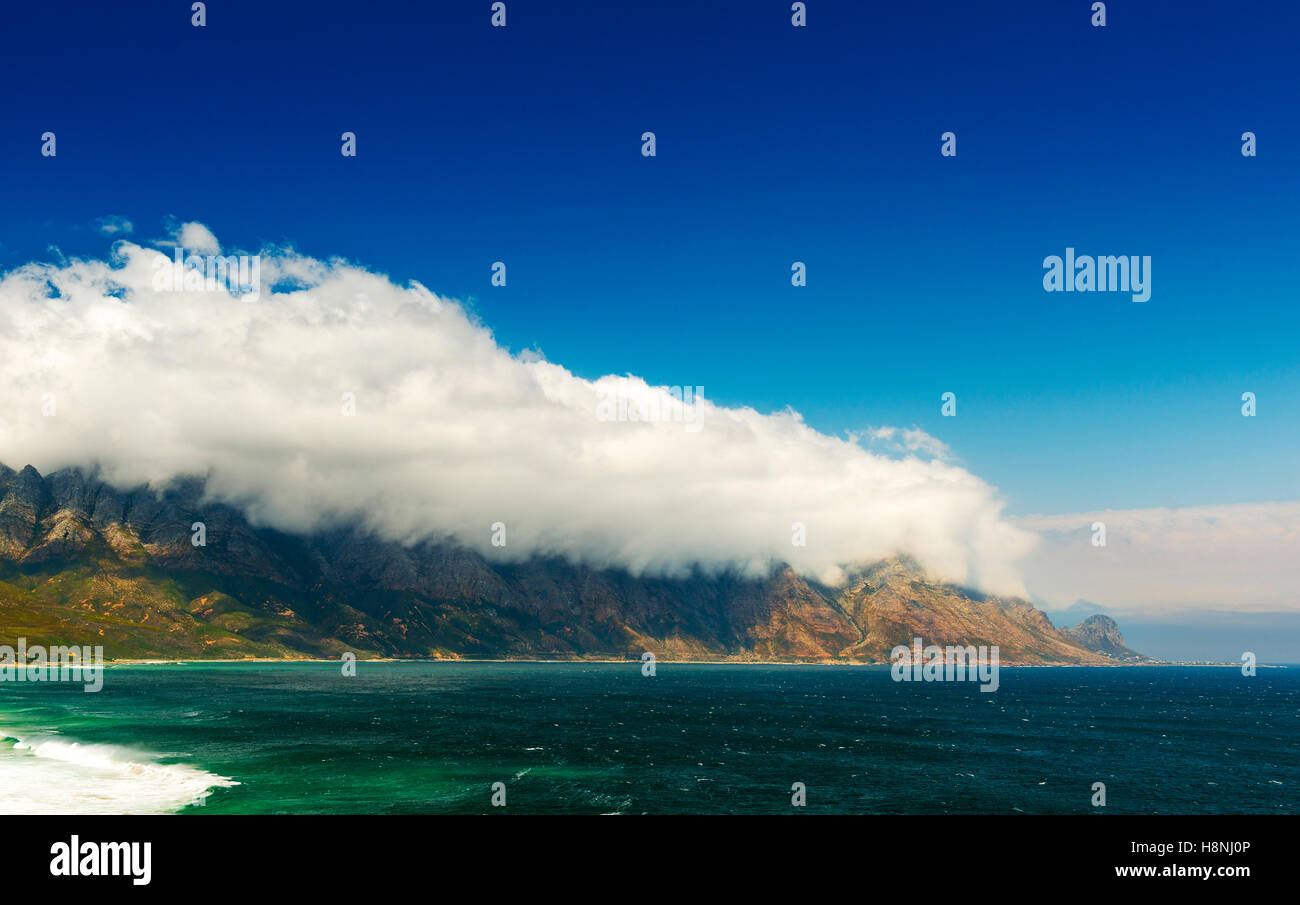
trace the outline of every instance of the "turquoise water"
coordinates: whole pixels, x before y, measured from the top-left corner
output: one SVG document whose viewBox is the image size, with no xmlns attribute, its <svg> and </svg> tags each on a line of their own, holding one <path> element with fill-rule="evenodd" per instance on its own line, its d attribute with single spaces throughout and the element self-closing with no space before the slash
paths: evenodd
<svg viewBox="0 0 1300 905">
<path fill-rule="evenodd" d="M 1004 668 L 996 694 L 965 683 L 894 683 L 884 667 L 659 664 L 656 677 L 642 677 L 639 664 L 361 663 L 356 677 L 343 677 L 337 664 L 206 664 L 111 666 L 101 692 L 87 695 L 77 686 L 0 684 L 0 812 L 371 813 L 790 813 L 792 782 L 807 785 L 807 813 L 1294 813 L 1300 810 L 1300 669 L 1262 669 L 1251 679 L 1228 667 Z M 1107 784 L 1107 807 L 1091 806 L 1093 782 Z M 492 783 L 506 783 L 506 808 L 491 806 Z"/>
</svg>

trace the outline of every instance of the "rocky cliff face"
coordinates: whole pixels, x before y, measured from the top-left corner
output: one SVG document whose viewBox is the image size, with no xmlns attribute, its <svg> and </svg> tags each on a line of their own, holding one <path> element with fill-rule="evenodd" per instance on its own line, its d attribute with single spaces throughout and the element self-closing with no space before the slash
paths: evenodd
<svg viewBox="0 0 1300 905">
<path fill-rule="evenodd" d="M 1071 627 L 1064 629 L 1064 633 L 1083 647 L 1117 661 L 1132 662 L 1144 661 L 1146 658 L 1127 647 L 1117 624 L 1112 618 L 1101 614 L 1096 614 Z"/>
<path fill-rule="evenodd" d="M 83 472 L 68 469 L 43 477 L 29 466 L 17 472 L 0 465 L 0 637 L 25 635 L 31 643 L 103 643 L 107 657 L 336 656 L 347 649 L 363 655 L 426 657 L 636 657 L 649 650 L 661 659 L 830 660 L 888 662 L 890 649 L 919 635 L 927 644 L 999 644 L 1003 663 L 1106 663 L 1115 661 L 1054 628 L 1045 616 L 1026 602 L 987 597 L 929 581 L 915 563 L 900 558 L 878 563 L 838 588 L 823 587 L 777 565 L 765 579 L 700 574 L 684 579 L 634 577 L 622 571 L 592 569 L 554 558 L 496 564 L 467 549 L 428 543 L 405 547 L 345 528 L 303 538 L 253 526 L 235 509 L 205 501 L 200 481 L 181 482 L 161 492 L 144 488 L 122 492 Z M 206 525 L 206 546 L 191 544 L 193 522 Z"/>
</svg>

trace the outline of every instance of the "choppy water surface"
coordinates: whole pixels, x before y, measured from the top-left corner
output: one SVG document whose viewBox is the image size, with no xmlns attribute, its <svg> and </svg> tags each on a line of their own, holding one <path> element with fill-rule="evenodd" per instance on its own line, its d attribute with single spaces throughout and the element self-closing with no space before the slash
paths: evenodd
<svg viewBox="0 0 1300 905">
<path fill-rule="evenodd" d="M 1249 679 L 1235 669 L 1160 667 L 1003 669 L 996 694 L 962 683 L 894 683 L 886 668 L 860 667 L 659 664 L 656 677 L 642 677 L 639 664 L 361 663 L 356 678 L 343 677 L 337 664 L 196 664 L 111 667 L 99 694 L 69 685 L 0 685 L 0 807 L 3 813 L 756 813 L 1068 813 L 1292 813 L 1300 811 L 1300 669 L 1263 669 Z M 507 808 L 491 807 L 491 785 L 506 783 Z M 791 808 L 791 785 L 807 786 L 807 808 Z M 1107 784 L 1107 807 L 1091 806 L 1093 782 Z"/>
</svg>

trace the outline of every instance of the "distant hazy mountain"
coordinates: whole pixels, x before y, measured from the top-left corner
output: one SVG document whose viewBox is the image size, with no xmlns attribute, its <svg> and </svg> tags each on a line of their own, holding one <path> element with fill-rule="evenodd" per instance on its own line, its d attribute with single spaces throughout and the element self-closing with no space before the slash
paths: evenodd
<svg viewBox="0 0 1300 905">
<path fill-rule="evenodd" d="M 1108 612 L 1106 607 L 1100 605 L 1084 599 L 1080 598 L 1066 608 L 1058 610 L 1049 610 L 1054 622 L 1063 625 L 1072 625 L 1086 618 L 1095 614 Z"/>
<path fill-rule="evenodd" d="M 841 588 L 822 587 L 779 565 L 764 579 L 699 574 L 683 579 L 635 577 L 623 571 L 586 568 L 557 558 L 498 564 L 464 548 L 428 543 L 406 547 L 346 528 L 303 537 L 252 526 L 235 508 L 202 502 L 202 482 L 182 482 L 161 493 L 144 488 L 122 493 L 82 471 L 65 470 L 43 477 L 29 466 L 17 472 L 0 465 L 0 642 L 23 636 L 31 643 L 102 643 L 109 658 L 336 657 L 342 652 L 399 657 L 531 658 L 636 657 L 649 650 L 662 659 L 803 660 L 888 661 L 890 649 L 920 636 L 926 644 L 999 645 L 1002 663 L 1114 663 L 1115 655 L 1055 628 L 1047 617 L 1024 600 L 990 597 L 931 581 L 906 557 L 882 561 L 856 574 Z M 195 521 L 206 527 L 206 546 L 190 542 Z"/>
<path fill-rule="evenodd" d="M 1105 615 L 1097 614 L 1089 617 L 1078 624 L 1063 631 L 1084 647 L 1118 661 L 1133 662 L 1147 659 L 1127 647 L 1117 624 L 1113 619 Z"/>
</svg>

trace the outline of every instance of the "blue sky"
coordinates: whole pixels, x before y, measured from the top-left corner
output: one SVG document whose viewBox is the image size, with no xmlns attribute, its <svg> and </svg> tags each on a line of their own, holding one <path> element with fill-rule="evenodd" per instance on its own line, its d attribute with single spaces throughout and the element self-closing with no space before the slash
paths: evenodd
<svg viewBox="0 0 1300 905">
<path fill-rule="evenodd" d="M 719 403 L 792 408 L 830 434 L 885 424 L 920 427 L 948 443 L 964 466 L 1002 489 L 1014 514 L 1300 500 L 1295 201 L 1298 190 L 1294 7 L 1269 3 L 1110 3 L 1107 28 L 1090 28 L 1088 3 L 872 4 L 810 0 L 808 28 L 791 28 L 787 2 L 567 4 L 509 1 L 507 29 L 490 28 L 488 3 L 268 3 L 210 2 L 206 29 L 191 28 L 187 3 L 12 9 L 1 34 L 0 268 L 61 253 L 103 256 L 110 241 L 92 228 L 106 214 L 130 218 L 140 241 L 163 235 L 168 217 L 206 222 L 228 247 L 285 241 L 314 256 L 338 255 L 465 300 L 511 349 L 535 348 L 584 377 L 631 372 L 656 383 L 701 385 Z M 1154 295 L 1142 305 L 1121 294 L 1046 294 L 1041 260 L 1070 246 L 1082 253 L 1151 255 Z M 40 134 L 57 132 L 58 158 L 40 157 Z M 790 287 L 792 261 L 808 263 L 808 287 Z M 957 133 L 958 157 L 940 157 L 939 134 Z M 1257 393 L 1259 417 L 1240 416 L 1241 392 Z M 358 134 L 357 158 L 339 155 L 339 134 Z M 958 394 L 958 418 L 940 417 L 940 395 Z M 640 156 L 640 134 L 657 132 L 658 157 Z M 509 286 L 491 288 L 489 266 L 508 264 Z M 1256 132 L 1260 155 L 1244 159 L 1239 136 Z"/>
</svg>

